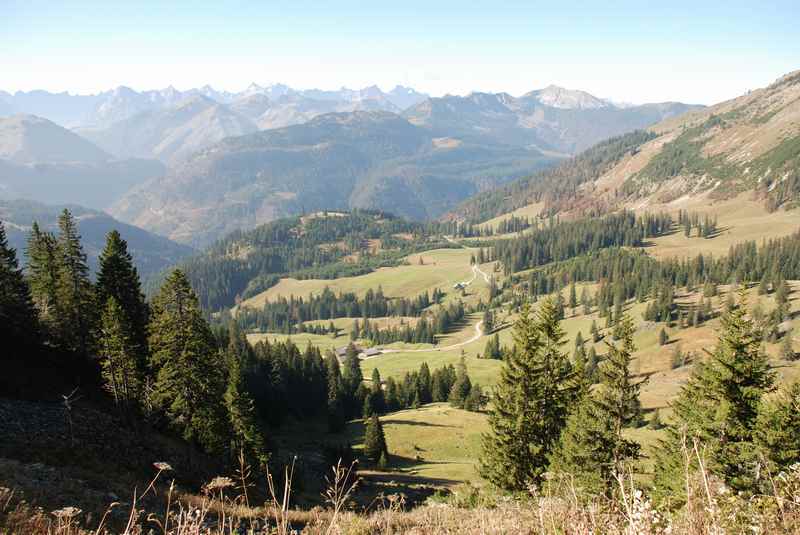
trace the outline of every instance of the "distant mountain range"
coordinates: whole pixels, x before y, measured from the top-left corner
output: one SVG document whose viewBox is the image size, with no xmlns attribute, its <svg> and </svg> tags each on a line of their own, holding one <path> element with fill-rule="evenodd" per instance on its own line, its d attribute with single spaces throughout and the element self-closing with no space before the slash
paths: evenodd
<svg viewBox="0 0 800 535">
<path fill-rule="evenodd" d="M 403 114 L 411 123 L 427 128 L 435 135 L 445 135 L 468 139 L 491 139 L 497 143 L 519 146 L 532 146 L 541 150 L 557 152 L 567 155 L 575 154 L 607 138 L 637 129 L 644 128 L 655 123 L 702 107 L 673 102 L 626 106 L 620 106 L 581 91 L 574 91 L 552 86 L 516 97 L 506 94 L 473 93 L 466 96 L 450 96 L 428 99 L 406 110 Z"/>
<path fill-rule="evenodd" d="M 122 158 L 156 158 L 165 163 L 172 163 L 182 161 L 193 153 L 227 137 L 244 135 L 258 130 L 257 126 L 249 119 L 228 107 L 205 96 L 196 95 L 188 98 L 174 106 L 161 109 L 144 111 L 117 122 L 104 129 L 80 128 L 74 131 L 110 153 Z"/>
<path fill-rule="evenodd" d="M 17 249 L 18 257 L 25 261 L 25 250 L 32 222 L 37 221 L 42 229 L 56 232 L 58 216 L 65 207 L 70 209 L 78 223 L 78 228 L 91 270 L 96 272 L 98 257 L 105 244 L 105 235 L 116 228 L 127 242 L 137 268 L 143 278 L 155 275 L 185 258 L 195 252 L 192 248 L 174 242 L 168 239 L 116 220 L 105 213 L 75 205 L 48 205 L 31 201 L 21 200 L 8 201 L 0 200 L 0 221 L 3 221 L 11 246 Z"/>
<path fill-rule="evenodd" d="M 181 148 L 165 159 L 163 151 L 156 154 L 171 165 L 165 176 L 141 184 L 110 209 L 116 217 L 200 247 L 232 230 L 251 227 L 282 216 L 327 209 L 378 208 L 411 218 L 435 218 L 474 194 L 553 163 L 604 138 L 646 126 L 697 107 L 676 103 L 621 107 L 583 92 L 550 87 L 516 98 L 506 94 L 473 93 L 465 97 L 449 96 L 422 100 L 399 114 L 378 88 L 345 94 L 350 103 L 339 112 L 342 93 L 312 92 L 300 96 L 284 86 L 254 89 L 229 105 L 230 112 L 263 128 L 290 124 L 237 137 L 225 137 L 223 129 L 200 129 L 207 135 L 178 138 L 198 142 Z M 107 150 L 114 151 L 109 142 L 116 139 L 137 139 L 136 135 L 116 136 L 114 127 L 91 138 Z M 160 119 L 140 120 L 141 114 L 118 126 L 162 124 Z M 241 121 L 215 121 L 241 130 Z M 136 143 L 124 142 L 119 147 L 136 148 Z M 205 105 L 221 112 L 210 100 Z M 224 137 L 213 145 L 213 137 Z M 372 108 L 390 107 L 391 111 Z"/>
<path fill-rule="evenodd" d="M 398 112 L 429 97 L 413 89 L 399 86 L 386 93 L 374 86 L 358 90 L 343 88 L 336 90 L 299 90 L 280 84 L 265 86 L 252 84 L 242 92 L 217 91 L 209 86 L 180 91 L 172 87 L 160 90 L 136 91 L 125 86 L 91 95 L 74 95 L 67 93 L 53 93 L 41 90 L 11 93 L 0 91 L 0 116 L 18 113 L 35 115 L 46 118 L 68 128 L 86 127 L 95 129 L 108 127 L 116 122 L 130 118 L 142 112 L 150 112 L 175 107 L 192 97 L 205 97 L 226 105 L 232 105 L 255 95 L 266 97 L 267 101 L 275 101 L 289 96 L 292 102 L 306 99 L 310 101 L 325 102 L 325 106 L 330 106 L 330 102 L 337 102 L 338 110 L 326 109 L 319 112 L 376 109 Z M 350 110 L 340 109 L 348 105 L 352 106 Z"/>
</svg>

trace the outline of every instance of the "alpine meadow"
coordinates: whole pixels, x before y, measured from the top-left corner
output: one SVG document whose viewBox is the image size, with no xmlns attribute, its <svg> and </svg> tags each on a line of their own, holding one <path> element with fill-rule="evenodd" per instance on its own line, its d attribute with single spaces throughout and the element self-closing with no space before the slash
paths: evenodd
<svg viewBox="0 0 800 535">
<path fill-rule="evenodd" d="M 792 2 L 643 4 L 590 2 L 577 6 L 515 2 L 368 4 L 343 0 L 325 4 L 114 3 L 85 0 L 70 4 L 12 3 L 0 6 L 0 178 L 0 469 L 0 533 L 11 535 L 350 535 L 442 534 L 643 535 L 800 534 L 800 83 L 798 9 Z"/>
</svg>

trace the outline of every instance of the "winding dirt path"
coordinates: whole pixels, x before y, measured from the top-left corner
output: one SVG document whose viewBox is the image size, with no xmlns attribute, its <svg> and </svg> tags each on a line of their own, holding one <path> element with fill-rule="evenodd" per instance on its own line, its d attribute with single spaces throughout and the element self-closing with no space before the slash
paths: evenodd
<svg viewBox="0 0 800 535">
<path fill-rule="evenodd" d="M 380 349 L 380 355 L 376 355 L 364 358 L 361 360 L 367 360 L 380 357 L 386 354 L 403 352 L 404 353 L 436 352 L 447 351 L 461 347 L 477 341 L 484 335 L 482 327 L 483 325 L 483 319 L 475 324 L 475 333 L 468 340 L 442 347 L 437 346 L 427 349 Z M 491 284 L 491 277 L 486 273 L 482 271 L 478 265 L 472 264 L 472 271 L 473 274 L 471 280 L 459 282 L 462 286 L 466 287 L 475 281 L 479 274 L 482 276 L 486 284 Z M 453 243 L 457 243 L 452 238 L 446 237 L 447 240 Z"/>
</svg>

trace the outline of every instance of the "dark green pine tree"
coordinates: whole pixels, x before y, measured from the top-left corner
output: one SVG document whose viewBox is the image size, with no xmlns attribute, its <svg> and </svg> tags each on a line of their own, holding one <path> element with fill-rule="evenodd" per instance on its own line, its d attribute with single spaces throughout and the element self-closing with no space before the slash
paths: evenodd
<svg viewBox="0 0 800 535">
<path fill-rule="evenodd" d="M 580 489 L 590 495 L 602 494 L 610 497 L 614 487 L 615 473 L 624 471 L 625 464 L 639 457 L 639 444 L 623 437 L 623 430 L 639 419 L 639 392 L 643 381 L 633 381 L 630 372 L 630 364 L 635 348 L 633 342 L 634 329 L 632 319 L 624 313 L 618 323 L 619 341 L 610 346 L 607 358 L 599 368 L 600 387 L 592 394 L 587 391 L 578 409 L 570 417 L 551 458 L 550 471 L 569 474 Z"/>
<path fill-rule="evenodd" d="M 343 398 L 346 417 L 350 418 L 360 416 L 363 406 L 365 392 L 361 389 L 363 381 L 363 376 L 360 365 L 360 360 L 355 350 L 348 350 L 344 363 L 342 374 Z"/>
<path fill-rule="evenodd" d="M 456 368 L 456 374 L 455 381 L 452 386 L 448 397 L 448 401 L 453 407 L 460 408 L 464 408 L 464 404 L 472 389 L 472 384 L 469 377 L 464 357 L 462 355 Z"/>
<path fill-rule="evenodd" d="M 100 334 L 98 346 L 103 379 L 107 390 L 111 393 L 118 408 L 129 418 L 133 416 L 142 398 L 142 388 L 144 378 L 141 365 L 139 361 L 140 349 L 131 331 L 131 326 L 123 309 L 113 296 L 108 296 L 101 316 L 100 329 Z"/>
<path fill-rule="evenodd" d="M 483 454 L 480 463 L 481 474 L 498 487 L 510 490 L 525 490 L 529 484 L 540 485 L 548 464 L 548 457 L 564 426 L 571 406 L 580 395 L 580 383 L 567 357 L 561 350 L 564 340 L 564 334 L 559 324 L 559 309 L 553 297 L 543 301 L 537 317 L 533 317 L 529 307 L 525 304 L 514 327 L 514 347 L 506 357 L 499 382 L 495 390 L 489 417 L 491 432 L 483 437 Z"/>
<path fill-rule="evenodd" d="M 230 339 L 226 351 L 227 367 L 227 383 L 223 399 L 227 412 L 231 435 L 231 442 L 230 453 L 233 459 L 242 451 L 249 463 L 257 465 L 261 469 L 266 468 L 269 458 L 269 454 L 266 447 L 263 432 L 258 422 L 257 415 L 253 400 L 246 386 L 245 372 L 247 367 L 252 365 L 254 356 L 244 335 L 232 321 L 229 329 Z"/>
<path fill-rule="evenodd" d="M 40 333 L 38 317 L 31 296 L 30 290 L 19 266 L 15 250 L 9 246 L 4 226 L 0 220 L 0 332 L 6 348 L 3 352 L 5 358 L 12 358 L 15 351 L 27 352 L 40 344 Z"/>
<path fill-rule="evenodd" d="M 132 340 L 134 354 L 140 374 L 145 372 L 148 358 L 147 351 L 147 334 L 148 308 L 141 287 L 139 275 L 127 247 L 127 243 L 115 229 L 107 234 L 105 246 L 99 257 L 96 287 L 97 299 L 99 303 L 107 303 L 109 298 L 113 298 L 119 306 L 123 315 L 122 319 L 126 324 L 125 328 Z"/>
<path fill-rule="evenodd" d="M 364 400 L 363 418 L 368 418 L 374 414 L 383 414 L 386 410 L 386 401 L 382 387 L 382 383 L 379 371 L 376 367 L 372 373 L 370 387 L 368 392 Z"/>
<path fill-rule="evenodd" d="M 382 424 L 376 413 L 374 414 L 366 421 L 364 444 L 364 454 L 371 462 L 378 463 L 382 455 L 388 456 L 388 449 Z"/>
<path fill-rule="evenodd" d="M 657 499 L 677 504 L 685 499 L 685 458 L 691 459 L 690 472 L 697 469 L 696 455 L 687 455 L 686 449 L 693 453 L 695 444 L 704 453 L 706 468 L 736 491 L 752 492 L 757 474 L 757 450 L 754 446 L 753 434 L 762 397 L 774 388 L 775 376 L 761 347 L 761 336 L 753 321 L 747 316 L 745 294 L 741 292 L 739 304 L 730 308 L 722 317 L 718 345 L 708 361 L 698 364 L 689 380 L 673 403 L 674 422 L 666 428 L 667 436 L 659 445 L 656 457 L 655 486 Z"/>
<path fill-rule="evenodd" d="M 152 312 L 149 327 L 149 343 L 151 351 L 151 366 L 156 376 L 152 394 L 153 405 L 165 414 L 171 425 L 179 431 L 185 439 L 194 442 L 210 453 L 222 453 L 228 444 L 229 428 L 224 405 L 221 401 L 225 390 L 224 364 L 215 346 L 213 335 L 201 312 L 198 300 L 185 274 L 179 270 L 174 270 L 166 279 L 152 303 Z"/>
<path fill-rule="evenodd" d="M 432 403 L 432 379 L 429 367 L 425 361 L 420 366 L 419 373 L 417 379 L 417 388 L 420 404 Z M 376 368 L 374 372 L 378 372 Z"/>
<path fill-rule="evenodd" d="M 387 412 L 393 412 L 399 410 L 400 406 L 400 403 L 397 384 L 394 378 L 390 377 L 386 380 L 385 401 L 385 407 Z"/>
<path fill-rule="evenodd" d="M 784 390 L 776 399 L 765 401 L 760 409 L 755 432 L 756 443 L 763 456 L 768 462 L 768 468 L 773 475 L 785 470 L 794 464 L 800 462 L 800 382 L 795 382 Z"/>
<path fill-rule="evenodd" d="M 611 422 L 614 444 L 613 459 L 616 466 L 630 459 L 638 457 L 639 447 L 637 443 L 624 439 L 622 430 L 641 420 L 641 406 L 639 402 L 639 393 L 646 379 L 636 380 L 631 375 L 630 367 L 636 347 L 633 340 L 635 330 L 631 316 L 624 314 L 618 322 L 619 338 L 617 344 L 609 344 L 609 349 L 605 361 L 598 367 L 601 387 L 597 394 L 597 401 L 602 413 L 607 415 Z"/>
<path fill-rule="evenodd" d="M 38 224 L 34 221 L 27 245 L 27 256 L 28 260 L 26 271 L 33 301 L 46 335 L 56 343 L 58 311 L 57 302 L 57 291 L 59 280 L 58 245 L 55 236 L 51 233 L 40 230 Z"/>
<path fill-rule="evenodd" d="M 57 240 L 58 250 L 57 262 L 59 275 L 57 284 L 56 297 L 58 316 L 56 321 L 58 337 L 62 346 L 79 354 L 87 356 L 93 351 L 93 337 L 96 320 L 96 311 L 93 288 L 89 280 L 89 270 L 85 253 L 81 244 L 76 222 L 69 210 L 64 209 L 58 220 L 59 232 Z"/>
<path fill-rule="evenodd" d="M 339 362 L 338 358 L 333 352 L 329 352 L 325 359 L 327 382 L 327 415 L 329 431 L 334 432 L 340 431 L 344 427 L 346 420 L 344 398 L 344 390 Z"/>
</svg>

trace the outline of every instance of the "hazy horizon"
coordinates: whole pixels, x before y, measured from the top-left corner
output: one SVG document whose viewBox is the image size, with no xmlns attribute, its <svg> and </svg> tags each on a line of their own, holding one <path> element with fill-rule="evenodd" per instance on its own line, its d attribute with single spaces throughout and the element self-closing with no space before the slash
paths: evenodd
<svg viewBox="0 0 800 535">
<path fill-rule="evenodd" d="M 92 0 L 56 6 L 41 1 L 11 2 L 0 5 L 0 63 L 0 89 L 13 93 L 38 89 L 75 94 L 94 94 L 123 85 L 141 91 L 173 86 L 181 90 L 209 85 L 218 90 L 238 91 L 254 82 L 263 85 L 280 82 L 298 89 L 363 88 L 374 84 L 386 90 L 401 84 L 435 96 L 481 92 L 520 94 L 552 84 L 620 102 L 635 103 L 669 101 L 711 104 L 762 86 L 799 67 L 800 38 L 794 28 L 796 6 L 787 1 L 755 6 L 745 3 L 677 3 L 648 7 L 634 2 L 572 6 L 535 5 L 518 1 L 498 6 L 486 3 L 467 7 L 451 1 L 430 5 L 412 0 L 400 6 L 363 5 L 357 2 L 341 2 L 334 6 L 297 2 L 289 6 L 254 3 L 221 5 L 203 2 L 162 4 L 110 5 Z"/>
</svg>

